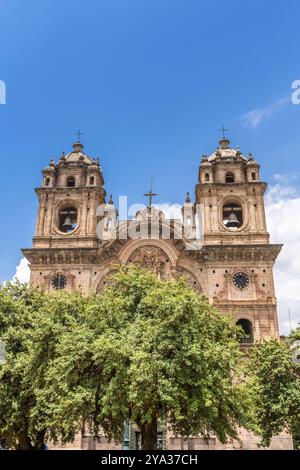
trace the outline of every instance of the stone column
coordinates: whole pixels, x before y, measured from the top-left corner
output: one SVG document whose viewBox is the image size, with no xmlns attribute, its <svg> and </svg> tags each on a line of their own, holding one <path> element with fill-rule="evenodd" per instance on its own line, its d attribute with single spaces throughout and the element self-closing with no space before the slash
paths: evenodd
<svg viewBox="0 0 300 470">
<path fill-rule="evenodd" d="M 96 235 L 96 217 L 97 201 L 96 201 L 93 199 L 91 199 L 89 204 L 89 208 L 87 220 L 87 227 L 88 227 L 87 231 L 89 235 Z"/>
<path fill-rule="evenodd" d="M 50 194 L 47 201 L 47 206 L 46 204 L 47 211 L 45 217 L 45 222 L 44 226 L 43 235 L 50 235 L 51 233 L 51 228 L 53 211 L 54 199 L 54 194 Z"/>
<path fill-rule="evenodd" d="M 39 207 L 38 218 L 36 228 L 36 236 L 42 236 L 43 234 L 43 228 L 44 226 L 45 214 L 46 198 L 44 194 L 42 194 L 39 199 Z"/>
<path fill-rule="evenodd" d="M 81 216 L 81 222 L 80 220 L 81 226 L 81 233 L 84 235 L 88 234 L 87 233 L 88 212 L 87 210 L 88 206 L 88 194 L 84 192 L 83 197 L 82 207 Z"/>
</svg>

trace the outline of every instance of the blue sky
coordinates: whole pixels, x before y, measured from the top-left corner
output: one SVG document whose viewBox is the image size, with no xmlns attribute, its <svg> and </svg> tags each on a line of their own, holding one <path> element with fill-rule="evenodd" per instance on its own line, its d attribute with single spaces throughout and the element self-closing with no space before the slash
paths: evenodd
<svg viewBox="0 0 300 470">
<path fill-rule="evenodd" d="M 34 188 L 41 184 L 40 171 L 52 157 L 58 158 L 62 150 L 69 151 L 79 127 L 84 133 L 82 140 L 88 154 L 100 158 L 108 193 L 129 195 L 129 202 L 143 201 L 142 193 L 149 189 L 150 176 L 154 175 L 154 190 L 159 193 L 158 202 L 182 202 L 186 191 L 193 193 L 201 154 L 213 152 L 221 135 L 218 130 L 223 124 L 230 129 L 229 134 L 233 146 L 239 145 L 244 153 L 252 151 L 262 166 L 262 177 L 271 182 L 274 174 L 294 174 L 293 187 L 299 186 L 300 154 L 300 107 L 290 102 L 292 81 L 300 79 L 299 42 L 300 2 L 291 0 L 271 2 L 230 0 L 111 0 L 0 0 L 0 79 L 6 82 L 8 103 L 0 106 L 0 154 L 1 162 L 0 185 L 2 204 L 0 240 L 0 282 L 11 278 L 20 259 L 20 247 L 29 247 L 34 232 L 37 204 Z"/>
</svg>

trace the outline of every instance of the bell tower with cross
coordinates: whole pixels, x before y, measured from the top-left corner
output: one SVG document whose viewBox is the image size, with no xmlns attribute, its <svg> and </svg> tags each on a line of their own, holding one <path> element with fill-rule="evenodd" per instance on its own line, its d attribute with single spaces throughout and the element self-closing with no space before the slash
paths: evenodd
<svg viewBox="0 0 300 470">
<path fill-rule="evenodd" d="M 210 243 L 225 243 L 225 239 L 231 244 L 249 243 L 253 241 L 257 243 L 268 243 L 269 239 L 266 224 L 264 206 L 264 195 L 267 185 L 260 180 L 259 171 L 260 167 L 251 154 L 244 156 L 238 147 L 231 147 L 229 138 L 225 134 L 228 130 L 223 126 L 220 130 L 222 135 L 218 148 L 210 155 L 203 155 L 199 171 L 199 179 L 196 189 L 196 203 L 203 205 L 204 235 L 205 240 Z"/>
<path fill-rule="evenodd" d="M 81 141 L 82 133 L 79 129 L 72 151 L 66 154 L 63 151 L 57 163 L 53 158 L 47 167 L 42 170 L 42 186 L 36 189 L 39 203 L 36 230 L 33 240 L 33 249 L 23 251 L 31 264 L 32 284 L 42 286 L 50 291 L 53 287 L 52 281 L 57 276 L 63 276 L 66 280 L 66 285 L 71 288 L 77 287 L 80 283 L 78 276 L 82 277 L 85 270 L 84 265 L 88 258 L 90 262 L 98 245 L 98 239 L 96 231 L 96 214 L 98 206 L 105 203 L 104 181 L 101 168 L 98 160 L 87 155 L 84 151 L 84 146 Z"/>
<path fill-rule="evenodd" d="M 241 322 L 249 329 L 248 342 L 266 335 L 278 336 L 278 326 L 273 276 L 273 266 L 282 246 L 270 244 L 265 215 L 264 196 L 267 186 L 265 182 L 261 181 L 259 171 L 260 167 L 251 154 L 245 156 L 238 147 L 232 147 L 226 133 L 228 130 L 223 126 L 220 130 L 222 135 L 216 150 L 209 155 L 203 155 L 199 169 L 199 179 L 195 189 L 196 202 L 199 206 L 202 217 L 203 251 L 205 255 L 205 267 L 207 275 L 208 296 L 219 309 L 235 316 L 236 320 Z"/>
</svg>

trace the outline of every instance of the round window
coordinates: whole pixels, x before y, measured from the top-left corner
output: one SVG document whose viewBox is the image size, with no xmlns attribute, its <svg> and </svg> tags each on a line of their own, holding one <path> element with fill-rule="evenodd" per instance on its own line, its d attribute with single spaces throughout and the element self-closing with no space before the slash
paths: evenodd
<svg viewBox="0 0 300 470">
<path fill-rule="evenodd" d="M 65 288 L 67 284 L 67 280 L 65 276 L 61 274 L 57 274 L 59 275 L 55 275 L 52 280 L 52 284 L 53 288 L 57 290 Z"/>
<path fill-rule="evenodd" d="M 246 273 L 242 272 L 237 272 L 239 273 L 234 274 L 233 279 L 233 283 L 236 288 L 242 289 L 246 288 L 249 284 L 249 277 Z"/>
</svg>

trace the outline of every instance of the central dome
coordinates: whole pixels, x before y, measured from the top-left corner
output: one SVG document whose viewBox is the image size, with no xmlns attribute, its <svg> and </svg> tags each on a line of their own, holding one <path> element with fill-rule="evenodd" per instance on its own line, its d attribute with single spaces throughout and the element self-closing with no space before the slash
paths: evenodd
<svg viewBox="0 0 300 470">
<path fill-rule="evenodd" d="M 93 163 L 92 159 L 87 155 L 83 152 L 83 144 L 79 142 L 78 142 L 74 144 L 73 145 L 73 151 L 69 153 L 65 156 L 65 161 L 69 163 L 78 162 L 82 161 L 87 164 L 89 165 Z"/>
<path fill-rule="evenodd" d="M 224 138 L 220 140 L 219 144 L 220 144 L 216 151 L 211 154 L 208 158 L 208 161 L 211 162 L 215 160 L 220 158 L 223 159 L 234 159 L 238 157 L 243 159 L 246 160 L 246 159 L 242 154 L 239 149 L 239 148 L 235 149 L 229 146 L 230 142 L 228 138 Z"/>
</svg>

